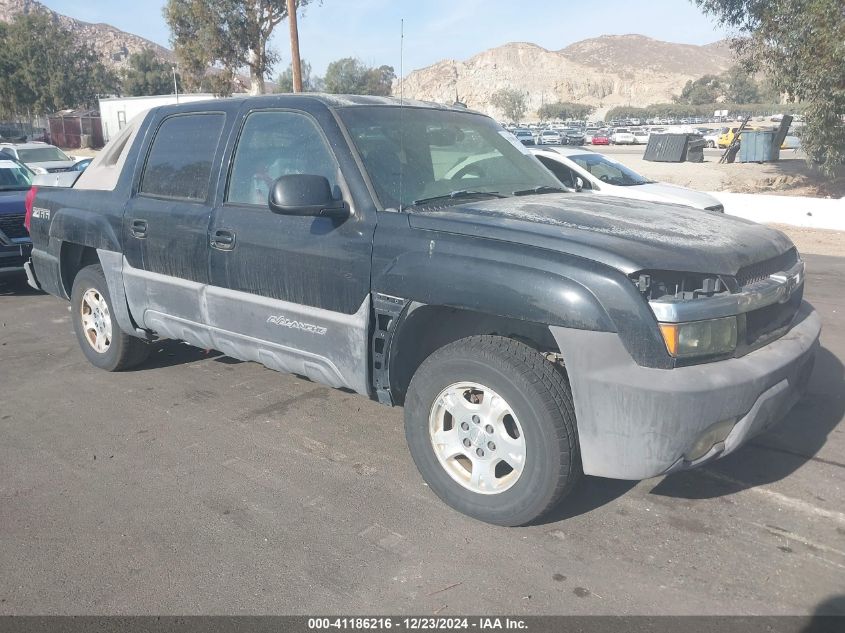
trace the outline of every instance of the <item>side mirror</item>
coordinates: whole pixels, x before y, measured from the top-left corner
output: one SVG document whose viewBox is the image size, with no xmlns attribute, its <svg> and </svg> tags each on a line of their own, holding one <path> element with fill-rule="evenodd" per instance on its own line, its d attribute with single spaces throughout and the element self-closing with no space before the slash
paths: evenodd
<svg viewBox="0 0 845 633">
<path fill-rule="evenodd" d="M 584 182 L 581 177 L 576 177 L 575 182 L 575 188 L 577 192 L 581 192 L 582 191 L 584 186 Z"/>
<path fill-rule="evenodd" d="M 323 176 L 303 174 L 294 174 L 280 177 L 273 183 L 269 196 L 269 207 L 272 212 L 285 215 L 327 217 L 344 219 L 349 216 L 349 208 L 345 201 L 335 199 L 329 181 Z"/>
</svg>

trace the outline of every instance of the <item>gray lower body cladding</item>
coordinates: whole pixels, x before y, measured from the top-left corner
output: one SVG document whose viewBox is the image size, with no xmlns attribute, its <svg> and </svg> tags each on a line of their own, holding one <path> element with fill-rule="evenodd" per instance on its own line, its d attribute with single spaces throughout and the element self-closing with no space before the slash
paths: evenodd
<svg viewBox="0 0 845 633">
<path fill-rule="evenodd" d="M 343 387 L 369 396 L 368 337 L 370 299 L 368 294 L 355 314 L 345 314 L 163 275 L 134 268 L 120 255 L 119 261 L 103 260 L 105 264 L 122 262 L 121 274 L 129 310 L 138 324 L 160 336 L 184 341 L 199 347 L 218 350 L 234 358 L 258 362 L 272 369 L 305 376 L 316 382 L 337 388 Z"/>
<path fill-rule="evenodd" d="M 668 370 L 641 367 L 632 360 L 617 334 L 552 327 L 552 332 L 564 356 L 573 392 L 584 472 L 589 475 L 637 480 L 699 465 L 728 454 L 781 418 L 798 400 L 804 391 L 818 346 L 821 327 L 820 318 L 808 303 L 803 303 L 790 331 L 779 339 L 743 357 Z M 688 459 L 694 445 L 712 426 L 726 420 L 736 420 L 729 434 L 703 455 Z"/>
</svg>

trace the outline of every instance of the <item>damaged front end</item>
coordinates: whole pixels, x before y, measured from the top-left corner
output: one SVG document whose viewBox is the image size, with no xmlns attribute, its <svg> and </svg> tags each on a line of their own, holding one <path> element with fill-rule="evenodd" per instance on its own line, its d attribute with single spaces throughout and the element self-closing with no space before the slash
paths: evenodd
<svg viewBox="0 0 845 633">
<path fill-rule="evenodd" d="M 629 276 L 654 313 L 667 350 L 677 366 L 681 366 L 742 356 L 782 336 L 788 329 L 800 307 L 803 295 L 804 265 L 794 248 L 777 257 L 742 268 L 733 276 L 667 271 L 640 271 Z"/>
</svg>

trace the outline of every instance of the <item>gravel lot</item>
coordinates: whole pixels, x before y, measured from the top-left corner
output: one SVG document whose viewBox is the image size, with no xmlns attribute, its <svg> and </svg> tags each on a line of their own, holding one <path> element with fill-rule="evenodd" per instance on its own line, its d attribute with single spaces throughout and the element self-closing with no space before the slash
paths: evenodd
<svg viewBox="0 0 845 633">
<path fill-rule="evenodd" d="M 792 150 L 781 151 L 781 160 L 771 163 L 745 163 L 719 164 L 719 159 L 725 150 L 705 149 L 704 163 L 663 163 L 642 160 L 646 145 L 633 146 L 586 146 L 587 149 L 607 154 L 649 178 L 705 191 L 727 191 L 743 193 L 769 193 L 787 195 L 816 196 L 839 198 L 845 196 L 845 168 L 838 170 L 837 177 L 832 179 L 808 167 L 803 153 Z"/>
<path fill-rule="evenodd" d="M 496 528 L 467 519 L 441 504 L 422 483 L 405 448 L 400 409 L 388 409 L 360 397 L 172 342 L 160 343 L 152 359 L 136 371 L 111 375 L 88 366 L 75 343 L 66 302 L 0 281 L 0 347 L 3 363 L 3 400 L 0 421 L 0 614 L 438 613 L 589 614 L 768 614 L 845 613 L 845 369 L 845 258 L 808 255 L 808 297 L 822 313 L 825 328 L 809 394 L 780 425 L 735 454 L 705 469 L 637 483 L 587 478 L 549 522 L 522 529 Z"/>
</svg>

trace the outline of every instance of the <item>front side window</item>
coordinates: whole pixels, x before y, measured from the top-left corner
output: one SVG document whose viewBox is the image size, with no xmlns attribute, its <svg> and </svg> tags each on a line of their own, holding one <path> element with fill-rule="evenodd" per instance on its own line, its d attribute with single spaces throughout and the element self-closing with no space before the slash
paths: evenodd
<svg viewBox="0 0 845 633">
<path fill-rule="evenodd" d="M 282 176 L 298 174 L 318 175 L 326 178 L 334 190 L 339 184 L 339 167 L 317 124 L 309 117 L 301 113 L 274 111 L 251 112 L 244 123 L 233 161 L 226 200 L 231 203 L 267 205 L 270 191 L 275 180 Z"/>
<path fill-rule="evenodd" d="M 386 208 L 401 208 L 423 206 L 436 197 L 438 204 L 460 204 L 460 192 L 508 196 L 520 191 L 541 187 L 559 188 L 559 183 L 536 159 L 529 155 L 516 138 L 487 117 L 467 112 L 421 108 L 386 106 L 357 106 L 338 109 L 339 114 L 351 136 L 381 203 Z"/>
<path fill-rule="evenodd" d="M 149 196 L 197 201 L 205 201 L 208 196 L 212 162 L 225 121 L 223 113 L 200 113 L 172 116 L 164 120 L 158 130 L 149 153 L 139 192 Z"/>
</svg>

